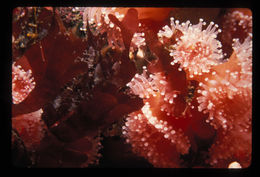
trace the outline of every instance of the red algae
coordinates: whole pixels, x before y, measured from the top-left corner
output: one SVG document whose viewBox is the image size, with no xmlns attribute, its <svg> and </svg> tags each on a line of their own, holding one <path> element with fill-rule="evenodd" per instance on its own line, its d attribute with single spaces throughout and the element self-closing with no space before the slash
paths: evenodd
<svg viewBox="0 0 260 177">
<path fill-rule="evenodd" d="M 78 7 L 42 8 L 18 7 L 13 12 L 13 24 L 12 45 L 13 53 L 12 76 L 12 129 L 17 135 L 12 145 L 16 155 L 25 156 L 22 150 L 26 150 L 30 165 L 22 159 L 15 160 L 16 165 L 32 167 L 90 167 L 104 164 L 102 140 L 108 136 L 120 138 L 131 150 L 134 155 L 142 158 L 154 167 L 163 168 L 203 167 L 208 168 L 246 168 L 251 164 L 252 142 L 252 15 L 249 9 L 200 9 L 202 13 L 197 13 L 195 8 L 128 8 Z M 46 19 L 46 24 L 41 22 Z"/>
</svg>

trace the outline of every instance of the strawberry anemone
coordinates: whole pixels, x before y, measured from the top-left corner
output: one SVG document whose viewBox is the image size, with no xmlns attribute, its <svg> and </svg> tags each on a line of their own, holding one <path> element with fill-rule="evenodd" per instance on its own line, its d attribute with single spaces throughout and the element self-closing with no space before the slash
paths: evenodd
<svg viewBox="0 0 260 177">
<path fill-rule="evenodd" d="M 142 98 L 145 104 L 141 110 L 130 114 L 123 128 L 123 135 L 132 146 L 133 151 L 144 157 L 156 167 L 195 167 L 199 164 L 203 166 L 226 168 L 233 162 L 238 163 L 240 167 L 249 167 L 251 159 L 251 148 L 252 88 L 252 34 L 247 31 L 251 28 L 249 16 L 244 17 L 240 12 L 233 12 L 233 16 L 243 18 L 237 26 L 242 26 L 239 33 L 247 34 L 242 43 L 239 39 L 233 38 L 232 48 L 233 54 L 227 59 L 222 51 L 222 41 L 217 38 L 222 31 L 215 22 L 211 22 L 205 28 L 206 22 L 199 18 L 199 24 L 193 25 L 188 21 L 182 23 L 170 17 L 170 28 L 167 24 L 157 33 L 158 39 L 152 31 L 145 31 L 146 44 L 158 58 L 144 66 L 142 74 L 138 74 L 127 84 L 133 93 Z M 184 159 L 189 158 L 194 152 L 202 156 L 198 158 L 192 158 L 192 162 L 187 164 Z M 237 25 L 236 19 L 225 22 Z M 244 22 L 244 18 L 249 21 Z"/>
</svg>

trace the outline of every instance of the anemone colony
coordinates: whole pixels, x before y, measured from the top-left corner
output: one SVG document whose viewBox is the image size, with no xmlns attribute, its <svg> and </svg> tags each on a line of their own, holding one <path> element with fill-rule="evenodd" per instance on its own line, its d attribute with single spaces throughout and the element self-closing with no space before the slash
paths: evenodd
<svg viewBox="0 0 260 177">
<path fill-rule="evenodd" d="M 252 107 L 252 17 L 250 9 L 193 9 L 171 8 L 118 8 L 62 7 L 58 8 L 44 7 L 19 7 L 13 10 L 12 57 L 12 95 L 13 99 L 12 112 L 12 140 L 13 162 L 16 166 L 37 167 L 82 167 L 97 166 L 102 158 L 103 139 L 113 136 L 121 137 L 125 144 L 121 147 L 128 147 L 134 155 L 141 157 L 154 167 L 172 168 L 181 167 L 213 167 L 227 168 L 248 167 L 251 162 L 252 142 L 251 131 Z"/>
</svg>

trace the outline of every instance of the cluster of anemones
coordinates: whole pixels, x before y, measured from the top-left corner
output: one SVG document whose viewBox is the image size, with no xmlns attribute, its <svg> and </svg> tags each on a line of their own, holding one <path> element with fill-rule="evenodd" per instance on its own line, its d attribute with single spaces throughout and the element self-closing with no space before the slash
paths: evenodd
<svg viewBox="0 0 260 177">
<path fill-rule="evenodd" d="M 187 122 L 197 119 L 201 124 L 206 123 L 208 127 L 212 127 L 215 133 L 206 138 L 202 136 L 198 139 L 211 139 L 212 142 L 208 149 L 208 158 L 203 159 L 212 167 L 219 167 L 226 168 L 233 162 L 238 163 L 240 167 L 246 167 L 250 165 L 251 155 L 251 145 L 252 87 L 252 34 L 250 33 L 252 25 L 247 25 L 252 23 L 250 18 L 243 18 L 239 24 L 243 24 L 243 32 L 248 34 L 241 44 L 238 39 L 233 39 L 232 43 L 233 53 L 229 58 L 225 58 L 226 54 L 222 54 L 221 43 L 217 38 L 218 33 L 222 32 L 214 22 L 210 22 L 206 28 L 202 27 L 207 24 L 201 18 L 198 24 L 192 25 L 189 21 L 182 23 L 172 17 L 170 20 L 170 28 L 167 24 L 158 33 L 159 40 L 172 58 L 169 64 L 175 66 L 173 70 L 184 71 L 188 81 L 196 81 L 198 85 L 188 89 L 188 95 L 181 101 L 185 106 L 181 115 L 174 112 L 179 106 L 176 99 L 186 91 L 174 90 L 172 85 L 181 85 L 182 83 L 172 82 L 171 77 L 180 77 L 178 74 L 172 75 L 170 70 L 164 68 L 159 69 L 155 72 L 151 69 L 147 71 L 145 66 L 145 72 L 141 75 L 137 74 L 127 85 L 131 88 L 132 92 L 142 98 L 145 104 L 141 111 L 130 114 L 123 129 L 123 133 L 127 141 L 132 145 L 133 151 L 149 160 L 154 166 L 161 167 L 178 167 L 183 163 L 175 163 L 181 160 L 180 154 L 189 154 L 190 141 L 194 141 L 190 134 L 192 131 L 186 128 L 184 124 L 179 124 L 173 120 L 179 118 Z M 233 14 L 242 16 L 240 12 L 235 11 Z M 192 132 L 197 133 L 203 130 L 196 130 Z M 148 68 L 153 68 L 153 66 L 148 64 Z M 159 60 L 166 60 L 158 56 Z M 170 152 L 164 149 L 170 149 Z M 204 133 L 210 133 L 206 131 Z"/>
<path fill-rule="evenodd" d="M 41 24 L 41 28 L 35 26 L 35 35 L 41 29 L 47 33 L 43 36 L 35 39 L 30 48 L 23 51 L 13 51 L 19 54 L 12 66 L 13 128 L 17 133 L 12 134 L 13 141 L 19 145 L 17 137 L 23 140 L 25 149 L 29 152 L 32 164 L 38 167 L 86 167 L 92 164 L 97 164 L 101 155 L 99 151 L 101 147 L 101 133 L 113 123 L 126 117 L 122 130 L 122 136 L 131 146 L 133 152 L 144 158 L 155 167 L 246 167 L 250 165 L 252 139 L 251 135 L 252 103 L 252 20 L 251 16 L 235 10 L 228 13 L 223 17 L 223 22 L 218 25 L 213 22 L 207 23 L 201 18 L 196 25 L 188 21 L 181 23 L 178 19 L 168 16 L 170 12 L 174 12 L 178 15 L 182 15 L 181 10 L 172 8 L 76 8 L 59 8 L 61 9 L 41 8 L 34 24 Z M 25 7 L 19 17 L 14 19 L 15 37 L 25 33 L 23 25 L 27 23 Z M 75 25 L 85 35 L 75 36 Z M 48 16 L 46 26 L 38 22 L 44 20 L 44 16 Z M 60 43 L 66 45 L 66 51 L 62 47 L 58 47 Z"/>
</svg>

